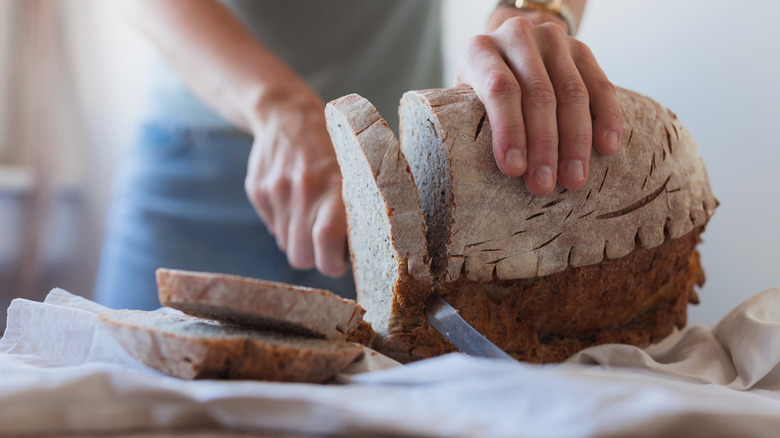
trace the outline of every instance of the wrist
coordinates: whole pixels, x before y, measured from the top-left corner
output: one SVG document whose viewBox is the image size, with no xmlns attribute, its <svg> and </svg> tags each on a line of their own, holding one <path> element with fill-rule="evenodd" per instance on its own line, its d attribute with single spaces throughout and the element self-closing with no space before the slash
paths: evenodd
<svg viewBox="0 0 780 438">
<path fill-rule="evenodd" d="M 488 25 L 490 31 L 497 29 L 503 22 L 512 17 L 523 17 L 537 25 L 545 23 L 552 23 L 561 26 L 568 35 L 573 36 L 576 34 L 577 26 L 576 19 L 571 11 L 563 1 L 542 2 L 513 0 L 503 0 L 498 3 L 494 12 L 491 16 Z"/>
<path fill-rule="evenodd" d="M 276 123 L 285 114 L 305 115 L 315 113 L 322 113 L 324 118 L 324 104 L 317 94 L 300 78 L 291 71 L 291 74 L 273 81 L 267 82 L 258 87 L 252 102 L 248 119 L 251 131 L 256 132 Z"/>
</svg>

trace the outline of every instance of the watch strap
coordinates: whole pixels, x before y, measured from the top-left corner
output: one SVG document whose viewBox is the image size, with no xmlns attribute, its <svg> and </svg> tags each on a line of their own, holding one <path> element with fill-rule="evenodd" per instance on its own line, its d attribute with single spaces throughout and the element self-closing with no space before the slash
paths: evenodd
<svg viewBox="0 0 780 438">
<path fill-rule="evenodd" d="M 517 9 L 549 13 L 557 16 L 565 22 L 570 36 L 574 36 L 577 30 L 576 21 L 571 10 L 563 0 L 504 0 L 499 2 L 499 6 L 508 6 L 517 8 Z"/>
</svg>

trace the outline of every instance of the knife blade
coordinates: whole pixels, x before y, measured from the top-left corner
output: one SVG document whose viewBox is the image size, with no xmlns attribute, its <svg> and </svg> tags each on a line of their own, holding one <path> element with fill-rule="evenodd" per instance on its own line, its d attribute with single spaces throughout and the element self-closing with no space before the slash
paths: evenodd
<svg viewBox="0 0 780 438">
<path fill-rule="evenodd" d="M 459 350 L 467 355 L 515 361 L 514 358 L 499 348 L 480 333 L 464 320 L 455 309 L 437 294 L 433 293 L 427 300 L 425 306 L 425 313 L 428 324 L 432 326 Z"/>
</svg>

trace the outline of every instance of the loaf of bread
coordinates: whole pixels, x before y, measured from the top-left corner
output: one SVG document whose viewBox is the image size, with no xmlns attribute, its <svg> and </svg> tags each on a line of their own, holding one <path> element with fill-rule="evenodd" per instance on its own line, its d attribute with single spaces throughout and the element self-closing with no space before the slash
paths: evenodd
<svg viewBox="0 0 780 438">
<path fill-rule="evenodd" d="M 618 153 L 608 158 L 593 150 L 587 186 L 572 192 L 559 187 L 547 197 L 533 196 L 520 178 L 508 178 L 499 171 L 492 153 L 490 124 L 482 104 L 470 88 L 406 92 L 401 102 L 400 143 L 369 102 L 354 94 L 329 102 L 325 114 L 343 174 L 343 191 L 350 228 L 350 242 L 359 303 L 366 308 L 365 318 L 383 340 L 381 351 L 403 362 L 453 351 L 453 346 L 426 324 L 422 304 L 429 293 L 439 293 L 457 309 L 466 320 L 504 350 L 522 360 L 538 362 L 559 361 L 587 346 L 612 342 L 646 345 L 685 325 L 688 302 L 698 302 L 695 287 L 705 281 L 695 247 L 706 224 L 717 206 L 695 141 L 673 113 L 648 98 L 620 88 L 618 93 L 626 121 Z"/>
<path fill-rule="evenodd" d="M 114 337 L 128 352 L 146 365 L 169 375 L 185 379 L 248 379 L 296 382 L 320 383 L 329 379 L 353 361 L 363 351 L 361 346 L 350 342 L 319 339 L 221 324 L 214 321 L 187 316 L 135 310 L 111 310 L 100 313 L 99 317 L 109 329 Z"/>
</svg>

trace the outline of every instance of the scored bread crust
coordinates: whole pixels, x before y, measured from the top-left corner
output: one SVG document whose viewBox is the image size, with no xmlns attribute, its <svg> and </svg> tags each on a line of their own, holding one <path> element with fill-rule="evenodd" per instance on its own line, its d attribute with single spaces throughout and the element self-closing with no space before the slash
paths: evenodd
<svg viewBox="0 0 780 438">
<path fill-rule="evenodd" d="M 113 336 L 127 352 L 147 366 L 172 376 L 184 379 L 247 379 L 292 382 L 321 383 L 329 379 L 356 359 L 363 350 L 359 345 L 342 341 L 307 338 L 293 335 L 259 331 L 235 326 L 226 326 L 219 323 L 194 317 L 136 310 L 109 310 L 98 315 Z"/>
<path fill-rule="evenodd" d="M 498 169 L 492 152 L 490 124 L 482 104 L 470 88 L 412 91 L 405 93 L 401 103 L 401 124 L 412 123 L 426 118 L 444 146 L 447 162 L 449 199 L 446 206 L 451 211 L 445 224 L 427 224 L 448 231 L 441 241 L 428 243 L 432 247 L 446 244 L 446 260 L 443 264 L 442 281 L 451 283 L 463 275 L 473 281 L 508 280 L 546 276 L 573 267 L 590 265 L 628 255 L 638 242 L 644 248 L 655 248 L 667 239 L 678 238 L 707 223 L 717 206 L 702 159 L 689 132 L 672 112 L 650 99 L 628 90 L 618 89 L 618 96 L 625 115 L 625 122 L 618 153 L 608 158 L 593 150 L 588 181 L 584 187 L 573 192 L 560 188 L 548 196 L 535 196 L 527 190 L 521 178 L 508 178 Z M 402 134 L 402 147 L 407 158 L 425 144 L 407 141 Z M 410 159 L 417 182 L 423 178 Z"/>
<path fill-rule="evenodd" d="M 357 273 L 360 269 L 372 269 L 369 265 L 376 260 L 362 260 L 355 257 L 356 241 L 363 239 L 378 239 L 389 237 L 396 268 L 395 283 L 387 286 L 395 293 L 396 299 L 404 305 L 409 305 L 422 302 L 431 292 L 431 277 L 425 233 L 425 222 L 422 216 L 419 197 L 415 183 L 407 162 L 400 150 L 398 140 L 372 104 L 358 94 L 351 94 L 328 103 L 326 110 L 327 125 L 333 139 L 344 133 L 353 141 L 333 141 L 344 179 L 349 178 L 346 168 L 352 158 L 361 161 L 370 169 L 372 180 L 349 182 L 356 186 L 374 185 L 378 190 L 385 208 L 384 217 L 389 223 L 389 236 L 361 236 L 355 233 L 355 221 L 360 212 L 354 196 L 350 196 L 345 185 L 344 200 L 349 218 L 351 255 L 357 283 L 362 282 Z M 358 284 L 358 293 L 367 286 Z"/>
<path fill-rule="evenodd" d="M 358 328 L 365 310 L 354 301 L 342 298 L 326 290 L 293 285 L 226 274 L 187 271 L 161 268 L 156 271 L 159 302 L 164 306 L 175 308 L 189 314 L 243 326 L 272 329 L 330 339 L 345 339 Z"/>
</svg>

